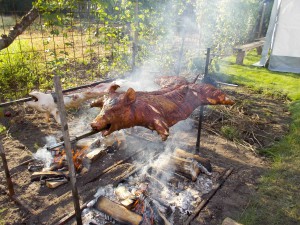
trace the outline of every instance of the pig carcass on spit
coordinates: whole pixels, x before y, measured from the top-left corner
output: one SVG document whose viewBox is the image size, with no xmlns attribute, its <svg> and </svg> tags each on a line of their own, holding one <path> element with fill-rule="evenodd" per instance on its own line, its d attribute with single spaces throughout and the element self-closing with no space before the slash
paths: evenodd
<svg viewBox="0 0 300 225">
<path fill-rule="evenodd" d="M 128 80 L 120 79 L 115 80 L 115 81 L 107 83 L 101 83 L 93 87 L 85 89 L 80 90 L 75 93 L 69 94 L 63 96 L 65 106 L 67 109 L 80 107 L 84 102 L 90 99 L 98 98 L 109 92 L 110 88 L 115 87 L 116 84 L 119 87 L 118 92 L 125 92 L 129 88 L 141 88 L 138 82 L 133 82 Z M 56 95 L 49 93 L 43 93 L 38 91 L 34 91 L 28 94 L 34 99 L 25 103 L 30 107 L 40 112 L 45 113 L 46 120 L 49 121 L 51 114 L 57 122 L 60 123 L 60 119 L 56 102 Z M 162 87 L 177 85 L 187 83 L 186 79 L 182 77 L 175 77 L 167 76 L 163 76 L 156 78 L 155 82 Z"/>
<path fill-rule="evenodd" d="M 101 83 L 91 88 L 83 89 L 76 92 L 77 93 L 69 94 L 63 96 L 64 104 L 67 109 L 74 108 L 79 108 L 86 100 L 98 98 L 108 93 L 110 89 L 116 85 L 122 85 L 122 87 L 118 89 L 118 92 L 123 92 L 127 90 L 133 82 L 129 82 L 120 79 L 115 81 L 107 83 Z M 25 103 L 30 107 L 40 112 L 46 113 L 45 114 L 46 119 L 48 122 L 51 114 L 53 116 L 57 123 L 61 123 L 58 110 L 57 103 L 57 98 L 55 94 L 51 93 L 43 93 L 38 91 L 34 91 L 28 94 L 34 99 Z"/>
<path fill-rule="evenodd" d="M 108 95 L 97 101 L 96 106 L 102 107 L 100 113 L 91 124 L 91 127 L 95 130 L 102 131 L 102 135 L 106 136 L 117 130 L 128 128 L 135 126 L 140 126 L 145 127 L 151 130 L 156 130 L 161 137 L 163 141 L 166 140 L 169 134 L 169 128 L 178 122 L 186 119 L 199 105 L 215 105 L 219 104 L 228 105 L 234 104 L 222 91 L 208 84 L 185 84 L 187 85 L 175 86 L 152 92 L 137 92 L 133 89 L 129 88 L 126 93 L 115 93 L 112 88 L 111 91 Z"/>
</svg>

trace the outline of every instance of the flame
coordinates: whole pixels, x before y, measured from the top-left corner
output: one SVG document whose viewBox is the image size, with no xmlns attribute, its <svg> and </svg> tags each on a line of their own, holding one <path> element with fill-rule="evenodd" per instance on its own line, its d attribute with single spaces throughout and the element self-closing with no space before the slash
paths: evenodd
<svg viewBox="0 0 300 225">
<path fill-rule="evenodd" d="M 86 146 L 80 149 L 75 149 L 77 150 L 72 149 L 72 158 L 74 165 L 76 171 L 80 171 L 82 168 L 82 162 L 83 158 L 85 155 L 88 148 L 88 146 Z M 53 162 L 58 164 L 59 166 L 63 166 L 64 162 L 66 159 L 66 153 L 64 149 L 62 149 L 61 151 L 60 149 L 58 156 L 57 154 L 53 161 Z"/>
</svg>

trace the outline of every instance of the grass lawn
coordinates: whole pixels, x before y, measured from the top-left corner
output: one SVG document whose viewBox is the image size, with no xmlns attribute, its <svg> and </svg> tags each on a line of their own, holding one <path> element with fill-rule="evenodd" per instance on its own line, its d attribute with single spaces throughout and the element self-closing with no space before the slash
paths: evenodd
<svg viewBox="0 0 300 225">
<path fill-rule="evenodd" d="M 271 161 L 271 165 L 267 172 L 260 178 L 260 184 L 257 192 L 243 213 L 236 219 L 245 225 L 252 224 L 260 225 L 264 224 L 269 225 L 282 224 L 286 225 L 293 224 L 300 224 L 300 74 L 272 72 L 265 68 L 258 68 L 251 65 L 260 59 L 255 52 L 249 52 L 244 61 L 244 66 L 234 64 L 236 58 L 232 57 L 224 59 L 220 64 L 220 71 L 219 75 L 223 80 L 247 86 L 253 89 L 272 96 L 277 97 L 284 95 L 290 100 L 289 107 L 292 117 L 292 121 L 288 135 L 272 147 L 267 149 L 263 149 L 260 153 L 268 156 Z"/>
</svg>

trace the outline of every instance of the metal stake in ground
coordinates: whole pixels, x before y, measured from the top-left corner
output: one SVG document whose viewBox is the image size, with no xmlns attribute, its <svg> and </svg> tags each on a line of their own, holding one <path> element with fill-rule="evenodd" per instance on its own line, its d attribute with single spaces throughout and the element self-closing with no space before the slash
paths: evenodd
<svg viewBox="0 0 300 225">
<path fill-rule="evenodd" d="M 62 90 L 59 76 L 55 76 L 54 79 L 55 90 L 58 97 L 58 102 L 57 102 L 59 113 L 61 119 L 61 123 L 65 149 L 69 171 L 69 175 L 72 187 L 72 190 L 73 200 L 76 216 L 76 220 L 78 225 L 82 225 L 81 213 L 79 199 L 78 192 L 76 184 L 76 180 L 75 169 L 73 161 L 70 138 L 69 134 L 65 108 L 63 98 Z"/>
<path fill-rule="evenodd" d="M 196 145 L 196 153 L 199 153 L 200 149 L 200 141 L 202 125 L 203 117 L 203 113 L 204 107 L 202 104 L 200 107 L 199 120 L 198 127 L 198 131 Z M 207 48 L 206 58 L 205 73 L 203 79 L 205 79 L 208 74 L 208 69 L 210 57 L 210 48 Z"/>
<path fill-rule="evenodd" d="M 10 173 L 9 171 L 7 162 L 4 150 L 2 143 L 2 141 L 0 138 L 0 154 L 2 159 L 3 165 L 5 172 L 6 179 L 9 193 L 10 196 L 13 196 L 15 194 L 12 181 L 11 178 Z"/>
</svg>

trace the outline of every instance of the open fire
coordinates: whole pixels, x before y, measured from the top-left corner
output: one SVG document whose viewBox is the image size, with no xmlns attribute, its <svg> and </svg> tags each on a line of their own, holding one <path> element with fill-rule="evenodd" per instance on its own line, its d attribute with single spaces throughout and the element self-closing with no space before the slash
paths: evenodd
<svg viewBox="0 0 300 225">
<path fill-rule="evenodd" d="M 179 219 L 183 220 L 190 215 L 201 201 L 203 195 L 211 191 L 213 184 L 219 174 L 212 171 L 210 162 L 206 159 L 188 152 L 184 150 L 173 146 L 168 151 L 152 153 L 153 156 L 148 158 L 136 172 L 127 176 L 117 183 L 108 185 L 100 188 L 95 196 L 95 199 L 88 204 L 89 207 L 82 212 L 84 224 L 105 224 L 106 222 L 134 224 L 176 224 L 175 221 Z M 122 135 L 108 138 L 89 138 L 80 140 L 73 147 L 78 150 L 73 152 L 73 161 L 76 168 L 76 172 L 79 173 L 85 168 L 89 169 L 93 164 L 95 158 L 103 157 L 113 149 L 117 150 L 122 148 L 126 149 L 132 146 L 131 140 L 137 138 L 127 133 L 126 137 Z M 50 188 L 56 188 L 63 184 L 68 182 L 68 174 L 64 151 L 61 147 L 52 151 L 53 159 L 51 164 L 46 168 L 32 173 L 32 181 L 38 181 Z M 36 161 L 28 167 L 33 171 L 33 166 L 40 167 L 42 161 Z M 151 141 L 148 136 L 146 142 L 150 144 L 156 142 L 155 138 Z M 144 129 L 148 135 L 148 130 Z"/>
<path fill-rule="evenodd" d="M 209 192 L 212 187 L 213 180 L 205 174 L 195 182 L 188 180 L 176 178 L 176 174 L 166 183 L 158 177 L 148 171 L 147 174 L 137 174 L 128 178 L 122 182 L 116 187 L 110 185 L 103 188 L 99 189 L 96 199 L 89 204 L 90 207 L 83 212 L 85 224 L 92 222 L 95 224 L 102 224 L 109 221 L 117 221 L 122 223 L 137 224 L 176 224 L 173 220 L 187 218 L 193 212 L 202 199 L 201 196 Z M 133 222 L 130 218 L 134 218 Z"/>
<path fill-rule="evenodd" d="M 188 166 L 182 161 L 186 160 L 190 163 L 191 162 L 197 161 L 191 157 L 199 157 L 180 149 L 175 149 L 172 155 L 163 153 L 157 157 L 151 160 L 143 167 L 139 171 L 123 180 L 114 186 L 110 185 L 100 188 L 95 196 L 95 199 L 88 204 L 88 209 L 85 209 L 83 213 L 84 224 L 103 224 L 110 221 L 115 223 L 138 224 L 176 224 L 173 220 L 187 218 L 195 209 L 202 199 L 202 195 L 208 193 L 212 188 L 216 173 L 212 173 L 209 161 L 202 158 L 207 164 L 203 165 L 199 162 Z M 199 175 L 194 174 L 196 169 Z M 207 173 L 199 173 L 202 171 Z"/>
</svg>

